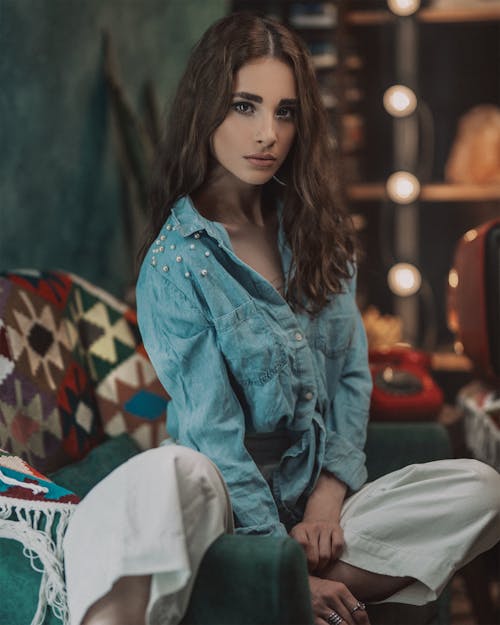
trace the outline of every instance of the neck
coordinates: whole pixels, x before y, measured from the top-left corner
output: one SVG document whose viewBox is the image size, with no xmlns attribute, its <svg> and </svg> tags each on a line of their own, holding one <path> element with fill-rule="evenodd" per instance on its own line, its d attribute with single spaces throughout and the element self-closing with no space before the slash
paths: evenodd
<svg viewBox="0 0 500 625">
<path fill-rule="evenodd" d="M 191 198 L 198 211 L 205 217 L 229 227 L 250 224 L 261 226 L 265 223 L 266 213 L 262 200 L 262 187 L 245 183 L 234 176 L 221 173 L 216 169 L 209 177 L 204 184 L 191 194 Z"/>
</svg>

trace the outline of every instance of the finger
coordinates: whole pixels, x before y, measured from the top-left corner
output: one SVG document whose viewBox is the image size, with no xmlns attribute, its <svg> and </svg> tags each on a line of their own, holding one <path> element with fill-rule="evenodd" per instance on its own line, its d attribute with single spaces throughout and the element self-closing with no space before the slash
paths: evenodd
<svg viewBox="0 0 500 625">
<path fill-rule="evenodd" d="M 306 533 L 303 528 L 294 528 L 290 534 L 293 539 L 297 541 L 306 553 L 307 553 L 309 541 Z"/>
<path fill-rule="evenodd" d="M 338 616 L 341 620 L 338 625 L 356 625 L 352 619 L 351 619 L 349 614 L 345 607 L 338 604 L 333 610 Z M 332 614 L 332 610 L 329 610 L 327 614 L 325 614 L 324 618 L 328 625 L 331 625 L 335 623 L 335 620 L 331 619 Z"/>
<path fill-rule="evenodd" d="M 314 572 L 317 567 L 318 559 L 317 538 L 315 538 L 316 544 L 309 534 L 304 528 L 301 527 L 293 532 L 293 537 L 302 547 L 305 553 L 309 572 Z"/>
<path fill-rule="evenodd" d="M 309 572 L 314 572 L 316 566 L 315 561 L 314 551 L 309 541 L 308 536 L 303 528 L 294 528 L 290 534 L 290 536 L 299 543 L 303 550 L 305 554 L 308 568 Z"/>
<path fill-rule="evenodd" d="M 347 624 L 348 625 L 357 625 L 351 616 L 350 612 L 346 606 L 345 601 L 343 597 L 343 593 L 339 588 L 339 592 L 336 595 L 331 597 L 331 599 L 329 603 L 330 607 L 328 613 L 323 617 L 328 621 L 328 617 L 331 613 L 333 609 L 343 620 L 344 622 L 339 625 Z M 350 594 L 350 593 L 345 586 L 343 590 Z M 339 584 L 339 587 L 343 586 Z"/>
<path fill-rule="evenodd" d="M 331 538 L 331 551 L 333 560 L 339 559 L 343 551 L 344 547 L 344 537 L 342 528 L 338 527 L 337 530 L 332 533 Z"/>
<path fill-rule="evenodd" d="M 332 546 L 333 538 L 331 532 L 327 531 L 320 531 L 318 539 L 318 567 L 320 571 L 331 562 L 332 558 Z"/>
<path fill-rule="evenodd" d="M 348 614 L 346 621 L 355 625 L 370 625 L 368 615 L 365 609 L 355 609 L 358 604 L 358 601 L 346 587 L 344 592 L 340 594 L 340 598 L 343 604 L 343 608 Z M 344 617 L 342 612 L 342 616 Z"/>
<path fill-rule="evenodd" d="M 300 525 L 294 526 L 290 532 L 290 536 L 295 540 L 301 544 L 305 545 L 307 541 L 305 530 L 303 526 L 299 524 Z"/>
<path fill-rule="evenodd" d="M 335 609 L 346 622 L 349 625 L 369 625 L 369 623 L 366 611 L 357 610 L 353 613 L 352 611 L 358 603 L 358 601 L 351 593 L 347 586 L 343 585 L 336 598 L 338 602 L 337 607 Z"/>
<path fill-rule="evenodd" d="M 319 555 L 318 540 L 318 536 L 312 536 L 306 533 L 307 537 L 306 556 L 308 563 L 310 572 L 314 572 L 318 567 Z"/>
<path fill-rule="evenodd" d="M 351 616 L 356 624 L 357 625 L 370 625 L 370 621 L 366 609 L 356 609 L 356 606 L 353 606 L 350 610 Z"/>
</svg>

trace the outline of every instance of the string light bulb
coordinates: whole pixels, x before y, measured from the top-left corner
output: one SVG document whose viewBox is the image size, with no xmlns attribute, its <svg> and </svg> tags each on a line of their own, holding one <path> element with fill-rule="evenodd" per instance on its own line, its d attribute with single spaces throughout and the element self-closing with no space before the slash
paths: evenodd
<svg viewBox="0 0 500 625">
<path fill-rule="evenodd" d="M 387 280 L 390 290 L 396 295 L 403 297 L 413 295 L 419 291 L 422 281 L 421 274 L 417 267 L 408 263 L 397 263 L 391 267 L 388 273 Z"/>
<path fill-rule="evenodd" d="M 387 179 L 386 186 L 387 193 L 390 199 L 395 202 L 401 204 L 408 204 L 416 200 L 420 193 L 420 184 L 417 178 L 411 173 L 404 171 L 399 171 L 394 173 Z"/>
<path fill-rule="evenodd" d="M 468 231 L 463 235 L 463 239 L 467 242 L 469 243 L 473 241 L 477 238 L 478 234 L 478 232 L 475 228 Z"/>
<path fill-rule="evenodd" d="M 401 85 L 395 85 L 388 88 L 385 92 L 383 98 L 384 107 L 388 113 L 395 117 L 403 117 L 411 115 L 415 110 L 417 106 L 417 99 L 415 93 L 408 87 Z"/>
<path fill-rule="evenodd" d="M 415 13 L 419 9 L 420 5 L 420 0 L 387 0 L 388 8 L 395 14 L 399 16 L 409 16 Z"/>
<path fill-rule="evenodd" d="M 457 270 L 453 267 L 449 272 L 448 279 L 448 283 L 451 288 L 457 288 L 459 283 L 459 278 Z"/>
</svg>

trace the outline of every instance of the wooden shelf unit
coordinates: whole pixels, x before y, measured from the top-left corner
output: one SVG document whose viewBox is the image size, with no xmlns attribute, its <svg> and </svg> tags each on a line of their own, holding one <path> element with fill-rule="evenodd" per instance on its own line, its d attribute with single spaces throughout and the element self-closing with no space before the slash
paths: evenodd
<svg viewBox="0 0 500 625">
<path fill-rule="evenodd" d="M 473 202 L 500 201 L 500 184 L 487 184 L 483 185 L 475 184 L 462 184 L 435 183 L 423 185 L 419 198 L 420 201 L 444 202 Z M 348 198 L 353 201 L 379 201 L 387 198 L 387 195 L 384 183 L 364 183 L 350 185 L 347 190 Z"/>
<path fill-rule="evenodd" d="M 424 23 L 440 23 L 494 21 L 500 21 L 500 2 L 490 6 L 475 6 L 423 8 L 418 11 L 416 15 L 417 19 Z M 364 26 L 378 25 L 395 21 L 399 17 L 386 10 L 378 9 L 380 10 L 358 10 L 348 11 L 345 18 L 348 25 Z"/>
<path fill-rule="evenodd" d="M 433 352 L 431 355 L 431 366 L 434 371 L 457 371 L 468 372 L 473 370 L 473 362 L 465 355 L 461 355 L 450 352 Z"/>
</svg>

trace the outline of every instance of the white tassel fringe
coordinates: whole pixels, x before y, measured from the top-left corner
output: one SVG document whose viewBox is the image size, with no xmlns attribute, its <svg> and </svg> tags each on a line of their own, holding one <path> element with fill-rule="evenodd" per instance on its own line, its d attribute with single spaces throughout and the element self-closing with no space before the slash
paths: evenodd
<svg viewBox="0 0 500 625">
<path fill-rule="evenodd" d="M 0 538 L 6 538 L 16 540 L 24 544 L 23 553 L 30 561 L 31 567 L 42 575 L 37 610 L 30 625 L 43 625 L 46 613 L 47 607 L 51 607 L 54 614 L 65 625 L 69 620 L 65 589 L 62 542 L 63 536 L 75 506 L 71 504 L 58 504 L 54 509 L 54 503 L 30 502 L 32 509 L 26 509 L 26 502 L 12 500 L 11 503 L 0 504 Z"/>
</svg>

